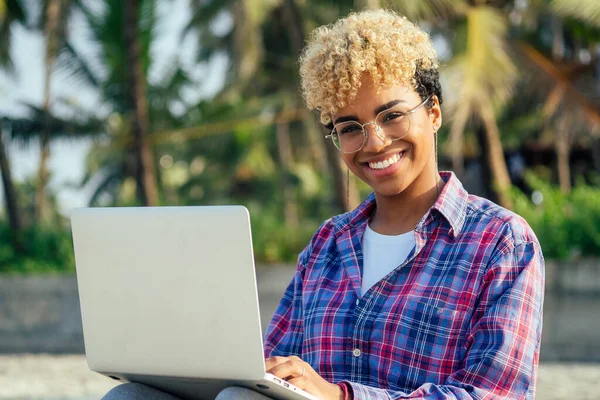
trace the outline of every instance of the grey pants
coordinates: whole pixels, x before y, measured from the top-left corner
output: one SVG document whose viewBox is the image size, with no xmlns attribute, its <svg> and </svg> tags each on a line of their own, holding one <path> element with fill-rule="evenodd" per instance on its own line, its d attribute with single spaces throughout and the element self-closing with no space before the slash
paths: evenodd
<svg viewBox="0 0 600 400">
<path fill-rule="evenodd" d="M 115 387 L 104 396 L 101 400 L 180 400 L 171 395 L 138 383 L 125 383 Z M 259 393 L 246 388 L 236 387 L 229 387 L 219 393 L 215 400 L 268 400 L 269 398 Z"/>
</svg>

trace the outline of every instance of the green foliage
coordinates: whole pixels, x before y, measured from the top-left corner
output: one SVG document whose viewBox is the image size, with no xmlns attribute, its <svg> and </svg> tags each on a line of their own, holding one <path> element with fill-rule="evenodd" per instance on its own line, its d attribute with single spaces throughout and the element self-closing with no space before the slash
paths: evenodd
<svg viewBox="0 0 600 400">
<path fill-rule="evenodd" d="M 24 254 L 16 254 L 10 243 L 10 232 L 8 226 L 4 222 L 0 221 L 0 273 L 35 273 L 58 272 L 74 272 L 75 266 L 71 233 L 69 230 L 62 228 L 43 228 L 36 226 L 25 231 L 23 235 L 26 248 Z"/>
<path fill-rule="evenodd" d="M 264 212 L 259 214 L 251 214 L 253 243 L 253 248 L 256 261 L 262 263 L 271 263 L 284 262 L 295 263 L 298 255 L 309 242 L 319 225 L 316 221 L 303 221 L 298 228 L 290 229 L 284 222 L 282 218 L 272 214 Z"/>
<path fill-rule="evenodd" d="M 538 237 L 540 241 L 546 259 L 566 259 L 581 256 L 600 256 L 600 188 L 582 184 L 578 184 L 570 193 L 563 193 L 558 187 L 551 185 L 532 175 L 527 175 L 528 184 L 544 197 L 541 204 L 537 206 L 525 195 L 517 189 L 513 190 L 514 211 L 526 219 Z"/>
</svg>

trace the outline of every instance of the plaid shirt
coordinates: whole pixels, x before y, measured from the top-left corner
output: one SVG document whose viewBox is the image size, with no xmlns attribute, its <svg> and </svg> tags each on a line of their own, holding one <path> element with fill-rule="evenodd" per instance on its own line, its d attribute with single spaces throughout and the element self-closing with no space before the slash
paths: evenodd
<svg viewBox="0 0 600 400">
<path fill-rule="evenodd" d="M 367 198 L 356 210 L 325 221 L 299 258 L 296 274 L 286 291 L 266 333 L 265 357 L 297 355 L 312 366 L 324 379 L 334 383 L 345 382 L 352 388 L 355 399 L 534 399 L 542 325 L 542 310 L 544 286 L 544 261 L 539 244 L 533 232 L 522 218 L 484 199 L 468 194 L 453 173 L 441 173 L 446 184 L 436 202 L 415 228 L 416 246 L 403 263 L 371 288 L 364 296 L 360 296 L 362 260 L 361 241 L 368 221 L 376 205 L 374 195 Z"/>
</svg>

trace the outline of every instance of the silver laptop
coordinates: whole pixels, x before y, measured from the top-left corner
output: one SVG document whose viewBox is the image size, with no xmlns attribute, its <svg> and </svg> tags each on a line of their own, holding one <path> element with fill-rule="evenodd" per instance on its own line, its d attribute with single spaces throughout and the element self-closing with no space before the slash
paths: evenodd
<svg viewBox="0 0 600 400">
<path fill-rule="evenodd" d="M 229 386 L 245 386 L 276 399 L 316 399 L 307 393 L 265 372 L 261 326 L 248 210 L 240 206 L 219 206 L 213 207 L 97 208 L 76 209 L 71 217 L 86 356 L 90 369 L 122 382 L 140 382 L 185 399 L 214 399 L 220 390 Z"/>
</svg>

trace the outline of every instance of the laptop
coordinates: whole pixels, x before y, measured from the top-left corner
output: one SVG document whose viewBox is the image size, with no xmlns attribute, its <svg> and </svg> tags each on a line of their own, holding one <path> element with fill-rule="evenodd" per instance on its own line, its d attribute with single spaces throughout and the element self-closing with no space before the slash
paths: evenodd
<svg viewBox="0 0 600 400">
<path fill-rule="evenodd" d="M 121 382 L 139 382 L 185 399 L 195 400 L 214 399 L 221 390 L 232 385 L 250 388 L 272 398 L 286 400 L 317 399 L 300 389 L 270 374 L 266 374 L 249 216 L 247 209 L 241 206 L 208 206 L 204 207 L 89 208 L 75 209 L 71 218 L 86 357 L 90 369 Z"/>
</svg>

